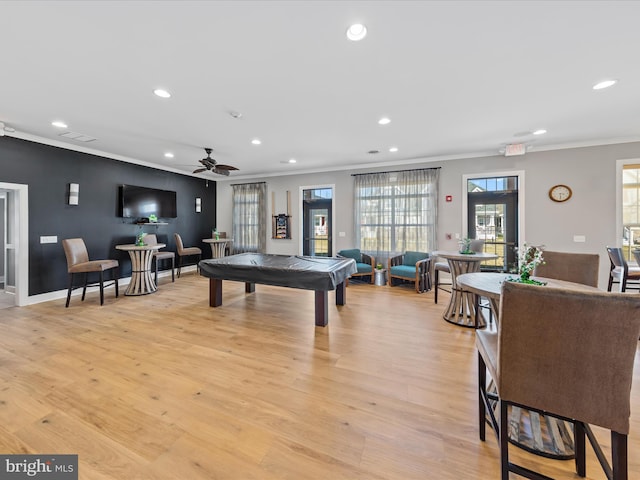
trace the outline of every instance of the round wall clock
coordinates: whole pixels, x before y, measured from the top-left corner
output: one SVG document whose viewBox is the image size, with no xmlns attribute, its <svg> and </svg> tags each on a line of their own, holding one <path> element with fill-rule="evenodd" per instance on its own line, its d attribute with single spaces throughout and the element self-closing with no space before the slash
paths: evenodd
<svg viewBox="0 0 640 480">
<path fill-rule="evenodd" d="M 556 202 L 564 202 L 570 199 L 572 195 L 572 191 L 571 188 L 565 185 L 556 185 L 551 187 L 549 191 L 549 195 L 550 199 Z"/>
</svg>

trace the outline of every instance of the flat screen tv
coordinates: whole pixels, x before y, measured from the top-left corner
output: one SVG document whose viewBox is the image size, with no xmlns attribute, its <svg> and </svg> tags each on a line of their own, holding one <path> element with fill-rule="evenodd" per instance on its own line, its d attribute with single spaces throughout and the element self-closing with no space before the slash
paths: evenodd
<svg viewBox="0 0 640 480">
<path fill-rule="evenodd" d="M 145 187 L 129 185 L 122 185 L 120 188 L 120 215 L 125 218 L 138 218 L 136 219 L 149 218 L 152 214 L 159 218 L 177 218 L 176 192 Z"/>
</svg>

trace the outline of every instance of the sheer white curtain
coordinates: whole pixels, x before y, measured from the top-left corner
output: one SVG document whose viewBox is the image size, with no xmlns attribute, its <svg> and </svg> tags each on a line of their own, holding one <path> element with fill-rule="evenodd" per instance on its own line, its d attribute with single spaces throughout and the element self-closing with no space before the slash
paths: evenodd
<svg viewBox="0 0 640 480">
<path fill-rule="evenodd" d="M 266 193 L 267 187 L 265 182 L 255 183 L 232 185 L 233 191 L 233 210 L 232 214 L 233 222 L 233 239 L 234 249 L 235 253 L 252 252 L 264 253 L 266 250 L 266 234 L 267 230 L 266 219 Z"/>
<path fill-rule="evenodd" d="M 355 175 L 354 187 L 355 227 L 356 246 L 366 253 L 381 258 L 397 255 L 409 251 L 432 252 L 436 247 L 436 236 L 438 204 L 439 168 Z"/>
</svg>

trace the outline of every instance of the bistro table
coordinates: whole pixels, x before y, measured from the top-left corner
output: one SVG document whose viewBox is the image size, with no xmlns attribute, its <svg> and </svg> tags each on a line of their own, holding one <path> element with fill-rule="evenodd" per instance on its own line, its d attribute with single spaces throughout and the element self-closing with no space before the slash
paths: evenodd
<svg viewBox="0 0 640 480">
<path fill-rule="evenodd" d="M 476 316 L 474 305 L 474 297 L 472 293 L 458 287 L 457 282 L 457 277 L 463 274 L 479 271 L 481 262 L 498 258 L 499 255 L 480 252 L 475 253 L 465 254 L 455 251 L 434 251 L 431 255 L 445 258 L 448 262 L 450 270 L 452 287 L 450 301 L 443 315 L 444 319 L 449 322 L 461 326 L 473 328 L 480 328 L 486 325 L 482 316 Z"/>
<path fill-rule="evenodd" d="M 139 246 L 134 244 L 116 245 L 116 250 L 128 251 L 132 265 L 132 275 L 127 289 L 124 295 L 142 295 L 157 292 L 157 286 L 151 274 L 151 268 L 153 252 L 165 247 L 167 244 L 160 243 L 156 244 Z"/>
<path fill-rule="evenodd" d="M 225 252 L 227 245 L 234 240 L 231 238 L 218 238 L 220 239 L 212 238 L 207 238 L 202 240 L 205 244 L 206 243 L 210 244 L 212 253 L 212 258 L 216 259 L 217 258 L 221 258 L 225 256 Z"/>
<path fill-rule="evenodd" d="M 570 459 L 575 457 L 574 437 L 571 423 L 563 421 L 551 415 L 544 415 L 511 405 L 509 416 L 509 440 L 514 444 L 533 453 L 550 458 L 563 459 Z M 481 317 L 478 307 L 478 297 L 482 296 L 489 299 L 493 313 L 497 324 L 500 320 L 498 315 L 502 284 L 510 278 L 517 278 L 518 274 L 511 274 L 487 272 L 463 273 L 456 278 L 457 286 L 475 297 L 473 303 L 477 317 Z M 537 281 L 545 282 L 545 286 L 574 290 L 599 291 L 597 287 L 555 279 L 539 277 L 533 277 Z"/>
</svg>

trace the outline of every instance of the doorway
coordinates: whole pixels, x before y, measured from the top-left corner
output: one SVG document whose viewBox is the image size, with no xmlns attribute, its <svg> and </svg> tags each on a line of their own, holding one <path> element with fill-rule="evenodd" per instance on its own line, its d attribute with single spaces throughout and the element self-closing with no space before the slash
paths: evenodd
<svg viewBox="0 0 640 480">
<path fill-rule="evenodd" d="M 302 207 L 302 251 L 304 256 L 316 256 L 329 257 L 333 256 L 333 186 L 321 186 L 317 187 L 305 187 L 301 189 Z"/>
<path fill-rule="evenodd" d="M 0 182 L 0 221 L 2 225 L 0 229 L 0 276 L 3 280 L 0 284 L 0 309 L 16 305 L 21 306 L 27 304 L 28 292 L 28 185 L 4 183 Z"/>
<path fill-rule="evenodd" d="M 517 264 L 517 249 L 519 244 L 521 219 L 519 206 L 520 180 L 518 175 L 499 176 L 474 178 L 467 178 L 465 188 L 467 195 L 467 230 L 469 238 L 484 240 L 484 252 L 498 255 L 497 259 L 481 263 L 483 270 L 508 272 Z"/>
</svg>

